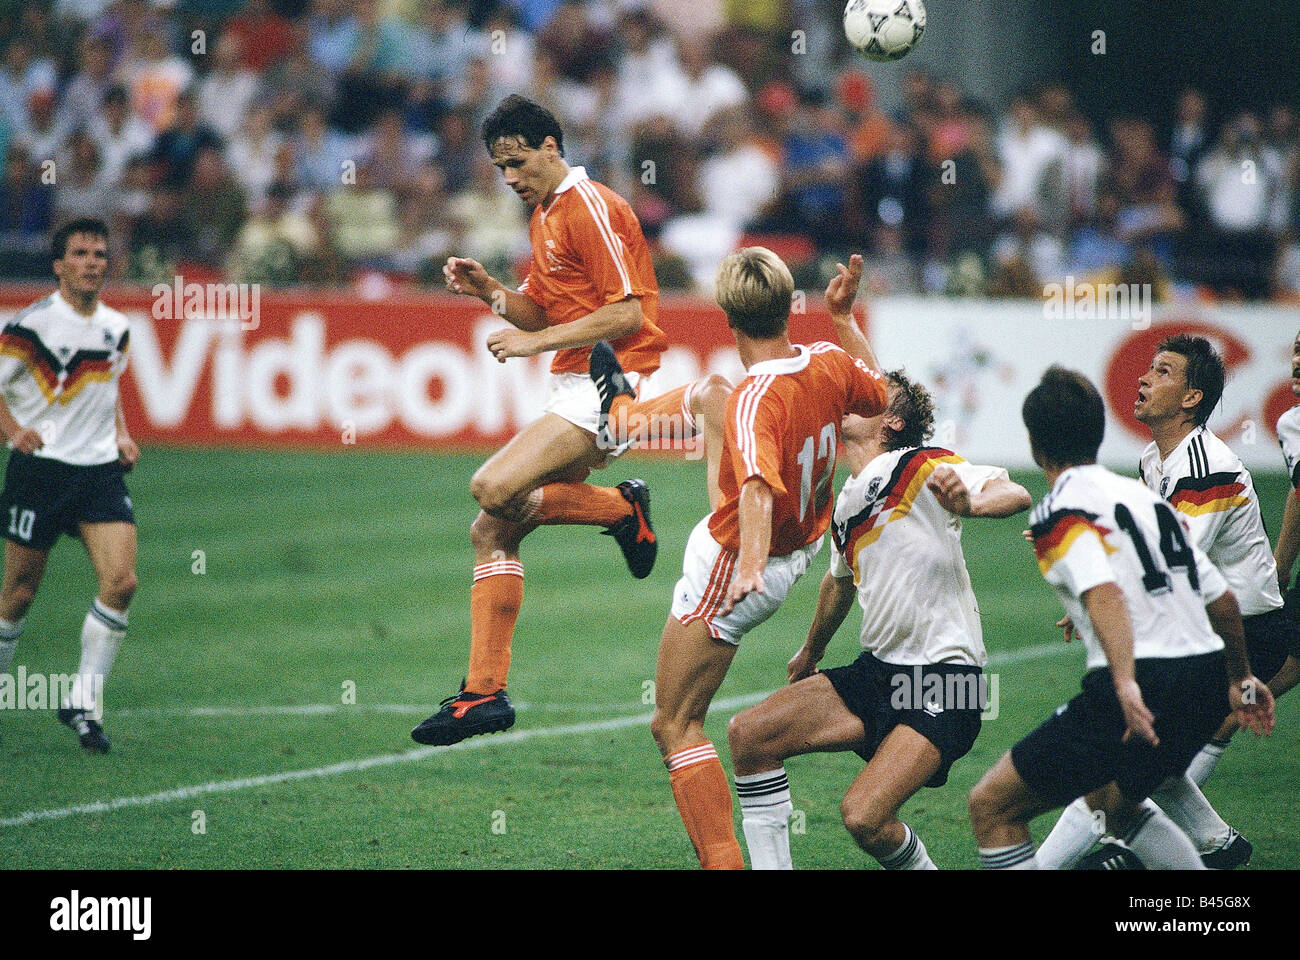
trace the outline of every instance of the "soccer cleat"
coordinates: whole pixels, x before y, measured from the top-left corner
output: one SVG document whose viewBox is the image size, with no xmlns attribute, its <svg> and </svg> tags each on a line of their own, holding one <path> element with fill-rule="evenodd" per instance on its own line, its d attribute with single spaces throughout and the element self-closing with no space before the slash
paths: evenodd
<svg viewBox="0 0 1300 960">
<path fill-rule="evenodd" d="M 1082 858 L 1075 867 L 1076 870 L 1103 870 L 1112 871 L 1145 870 L 1145 867 L 1135 853 L 1129 848 L 1111 840 L 1101 840 L 1097 849 Z"/>
<path fill-rule="evenodd" d="M 1233 829 L 1228 841 L 1218 849 L 1201 855 L 1202 862 L 1208 869 L 1217 870 L 1229 870 L 1248 865 L 1253 853 L 1253 845 L 1245 838 Z"/>
<path fill-rule="evenodd" d="M 60 708 L 57 713 L 59 721 L 74 730 L 78 735 L 81 746 L 91 753 L 107 753 L 110 749 L 110 742 L 99 723 L 87 716 L 83 710 L 72 708 Z"/>
<path fill-rule="evenodd" d="M 420 744 L 442 746 L 453 744 L 472 736 L 504 731 L 514 724 L 516 714 L 504 689 L 487 695 L 462 690 L 458 694 L 441 701 L 439 711 L 422 722 L 411 732 L 411 738 Z"/>
<path fill-rule="evenodd" d="M 597 389 L 600 401 L 600 412 L 598 434 L 598 442 L 601 449 L 607 451 L 617 450 L 625 444 L 616 437 L 610 425 L 609 415 L 614 399 L 622 394 L 634 398 L 636 394 L 626 376 L 611 345 L 606 341 L 599 341 L 591 348 L 589 374 Z"/>
<path fill-rule="evenodd" d="M 632 505 L 632 513 L 601 533 L 613 537 L 622 550 L 629 569 L 636 579 L 645 579 L 653 569 L 657 555 L 657 539 L 650 521 L 650 497 L 647 484 L 641 479 L 631 479 L 617 485 L 624 498 Z"/>
</svg>

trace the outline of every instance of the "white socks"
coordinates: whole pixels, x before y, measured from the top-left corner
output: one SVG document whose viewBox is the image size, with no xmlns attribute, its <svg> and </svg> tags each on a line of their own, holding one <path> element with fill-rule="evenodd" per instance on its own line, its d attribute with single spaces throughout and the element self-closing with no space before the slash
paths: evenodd
<svg viewBox="0 0 1300 960">
<path fill-rule="evenodd" d="M 1037 852 L 1036 859 L 1041 869 L 1071 870 L 1093 845 L 1100 835 L 1093 814 L 1084 799 L 1080 797 L 1064 808 L 1057 822 Z"/>
<path fill-rule="evenodd" d="M 77 675 L 68 699 L 62 706 L 92 713 L 98 718 L 102 712 L 100 697 L 104 680 L 111 670 L 127 627 L 127 612 L 111 610 L 96 597 L 83 624 L 81 637 L 82 655 Z"/>
<path fill-rule="evenodd" d="M 981 868 L 993 870 L 1029 870 L 1038 869 L 1032 841 L 1027 841 L 1018 845 L 990 848 L 979 847 L 978 851 Z"/>
<path fill-rule="evenodd" d="M 13 659 L 18 638 L 23 628 L 24 620 L 13 622 L 0 618 L 0 672 L 6 672 Z"/>
<path fill-rule="evenodd" d="M 893 853 L 878 860 L 885 870 L 934 870 L 938 869 L 928 855 L 928 851 L 921 840 L 908 825 L 904 823 L 905 838 L 901 846 Z"/>
<path fill-rule="evenodd" d="M 793 809 L 787 777 L 784 767 L 756 774 L 734 777 L 742 812 L 742 825 L 750 858 L 751 868 L 755 870 L 792 870 L 793 866 L 789 847 L 789 822 Z"/>
<path fill-rule="evenodd" d="M 1152 794 L 1152 798 L 1187 835 L 1198 851 L 1209 852 L 1220 848 L 1231 839 L 1232 829 L 1215 811 L 1196 784 L 1185 774 L 1182 778 L 1171 778 L 1163 782 Z"/>
<path fill-rule="evenodd" d="M 1212 774 L 1228 745 L 1228 741 L 1210 740 L 1193 759 L 1186 772 L 1191 781 L 1199 787 L 1203 787 Z"/>
<path fill-rule="evenodd" d="M 1194 844 L 1153 801 L 1148 798 L 1142 805 L 1135 825 L 1123 839 L 1124 843 L 1137 855 L 1147 869 L 1200 870 L 1206 869 Z"/>
</svg>

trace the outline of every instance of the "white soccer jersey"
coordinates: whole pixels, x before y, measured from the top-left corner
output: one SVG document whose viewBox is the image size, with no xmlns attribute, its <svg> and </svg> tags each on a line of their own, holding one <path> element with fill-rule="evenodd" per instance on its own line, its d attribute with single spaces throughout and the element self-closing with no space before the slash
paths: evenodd
<svg viewBox="0 0 1300 960">
<path fill-rule="evenodd" d="M 1203 426 L 1194 429 L 1162 462 L 1154 441 L 1143 451 L 1138 472 L 1146 487 L 1171 503 L 1185 519 L 1196 543 L 1220 570 L 1237 598 L 1243 616 L 1258 615 L 1283 606 L 1277 581 L 1276 566 L 1250 473 L 1225 443 Z"/>
<path fill-rule="evenodd" d="M 1295 406 L 1281 415 L 1276 424 L 1276 431 L 1293 487 L 1300 488 L 1300 406 Z"/>
<path fill-rule="evenodd" d="M 1211 627 L 1204 605 L 1218 599 L 1228 588 L 1223 577 L 1187 533 L 1186 527 L 1170 505 L 1138 482 L 1120 476 L 1097 464 L 1066 469 L 1031 516 L 1031 531 L 1040 571 L 1057 593 L 1084 642 L 1089 670 L 1108 665 L 1081 598 L 1088 590 L 1105 583 L 1116 583 L 1124 593 L 1132 625 L 1135 659 L 1188 657 L 1224 648 L 1223 642 Z"/>
<path fill-rule="evenodd" d="M 127 362 L 129 326 L 126 316 L 100 302 L 91 318 L 77 313 L 57 292 L 18 313 L 0 334 L 0 392 L 17 422 L 23 427 L 38 430 L 45 442 L 35 455 L 76 465 L 96 465 L 118 460 L 116 441 L 116 412 L 119 378 Z"/>
<path fill-rule="evenodd" d="M 961 520 L 943 507 L 925 482 L 942 463 L 952 467 L 973 495 L 992 479 L 1008 477 L 1002 468 L 971 465 L 950 450 L 924 447 L 891 451 L 874 458 L 859 474 L 849 479 L 836 501 L 832 530 L 836 548 L 830 566 L 834 577 L 855 579 L 863 615 L 860 644 L 877 659 L 894 664 L 950 663 L 982 666 L 987 662 L 978 609 L 961 550 Z"/>
</svg>

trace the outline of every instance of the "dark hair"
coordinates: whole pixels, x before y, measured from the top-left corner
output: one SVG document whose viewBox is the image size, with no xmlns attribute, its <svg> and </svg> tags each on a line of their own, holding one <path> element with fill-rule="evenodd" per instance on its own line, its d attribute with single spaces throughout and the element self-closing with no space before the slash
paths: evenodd
<svg viewBox="0 0 1300 960">
<path fill-rule="evenodd" d="M 1225 363 L 1206 338 L 1180 334 L 1165 339 L 1157 346 L 1157 352 L 1173 352 L 1185 357 L 1185 382 L 1188 389 L 1200 390 L 1203 396 L 1201 401 L 1193 411 L 1194 422 L 1198 426 L 1204 426 L 1223 395 L 1226 378 Z"/>
<path fill-rule="evenodd" d="M 52 237 L 51 252 L 52 260 L 56 261 L 61 260 L 65 256 L 68 239 L 74 234 L 81 233 L 87 233 L 103 239 L 107 242 L 109 238 L 109 232 L 106 223 L 98 218 L 84 217 L 69 221 L 58 228 Z"/>
<path fill-rule="evenodd" d="M 1104 435 L 1105 423 L 1104 405 L 1098 390 L 1085 375 L 1053 364 L 1044 374 L 1038 385 L 1027 395 L 1022 407 L 1022 419 L 1028 431 L 1035 459 L 1065 466 L 1095 462 Z"/>
<path fill-rule="evenodd" d="M 520 95 L 513 94 L 506 97 L 484 121 L 481 130 L 484 145 L 490 152 L 498 140 L 517 138 L 530 148 L 539 149 L 548 136 L 554 138 L 559 154 L 563 156 L 563 135 L 559 122 L 552 113 L 540 105 Z"/>
<path fill-rule="evenodd" d="M 883 374 L 894 389 L 887 413 L 903 420 L 904 426 L 899 431 L 885 425 L 886 440 L 885 446 L 888 451 L 919 446 L 931 438 L 934 431 L 934 402 L 927 388 L 919 382 L 912 382 L 900 368 Z"/>
</svg>

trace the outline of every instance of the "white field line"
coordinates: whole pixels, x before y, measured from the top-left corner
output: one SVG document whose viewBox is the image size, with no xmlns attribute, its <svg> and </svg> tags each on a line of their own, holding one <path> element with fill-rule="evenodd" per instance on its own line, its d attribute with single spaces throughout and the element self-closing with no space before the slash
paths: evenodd
<svg viewBox="0 0 1300 960">
<path fill-rule="evenodd" d="M 114 717 L 180 716 L 194 718 L 214 717 L 299 716 L 315 716 L 356 711 L 397 714 L 426 714 L 434 710 L 431 704 L 365 704 L 320 703 L 291 705 L 223 705 L 188 707 L 158 707 L 128 708 L 106 711 Z M 517 702 L 513 705 L 518 712 L 612 713 L 626 710 L 630 703 L 569 703 Z M 1071 650 L 1061 642 L 992 653 L 987 664 L 990 668 L 1034 660 Z"/>
<path fill-rule="evenodd" d="M 635 715 L 585 723 L 528 729 L 477 738 L 446 747 L 422 747 L 395 754 L 386 754 L 324 766 L 232 780 L 217 781 L 141 795 L 120 797 L 109 800 L 41 810 L 32 810 L 0 819 L 0 828 L 24 826 L 40 821 L 57 820 L 84 814 L 104 813 L 124 808 L 144 806 L 309 779 L 317 779 L 422 760 L 441 752 L 476 750 L 550 736 L 573 736 L 621 729 L 648 724 L 652 713 L 644 712 Z M 1060 643 L 1021 649 L 990 658 L 989 666 L 1047 657 L 1066 648 Z M 757 703 L 771 692 L 767 691 L 728 698 L 714 703 L 711 710 L 731 710 Z"/>
</svg>

